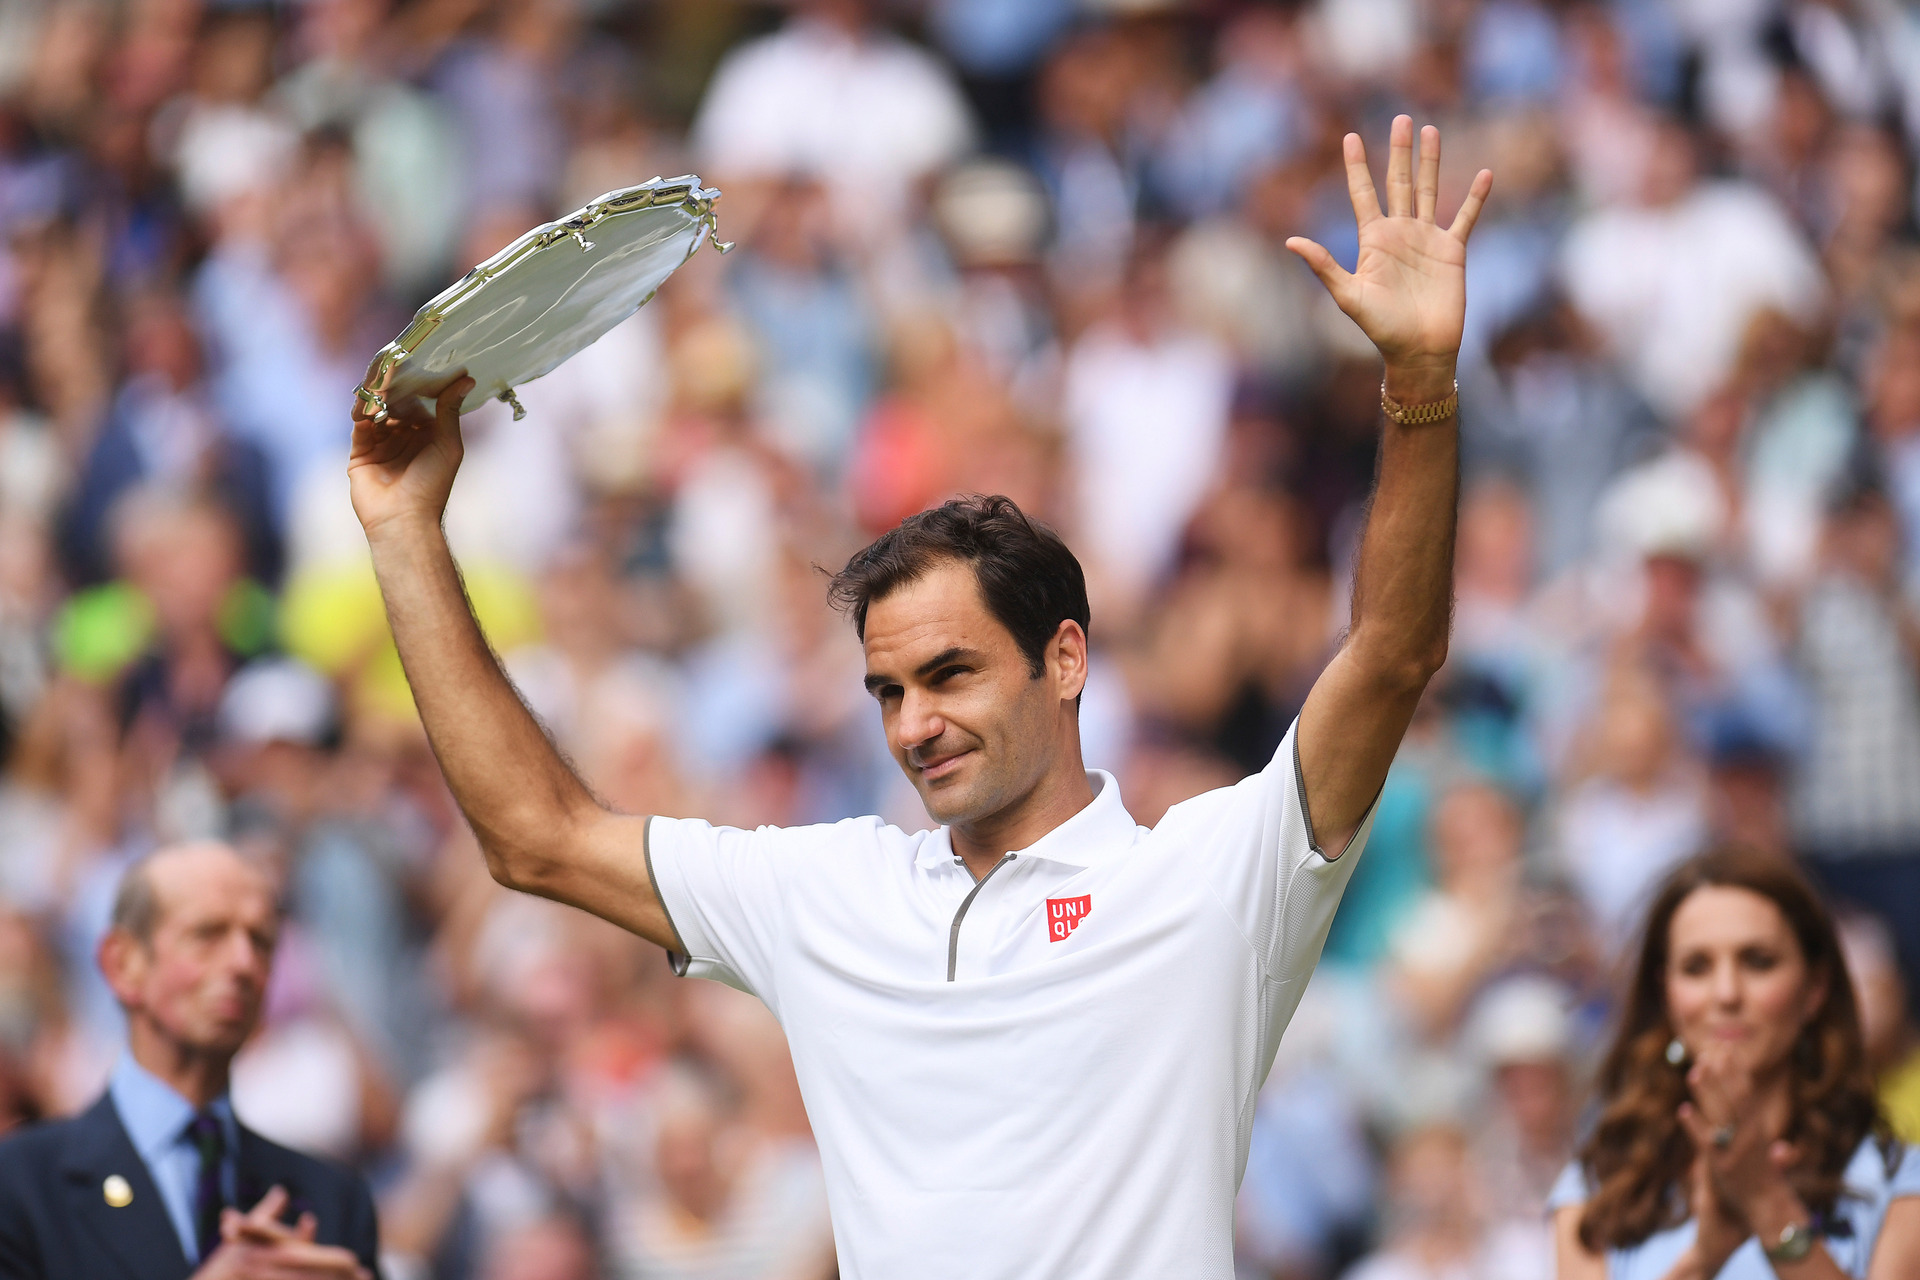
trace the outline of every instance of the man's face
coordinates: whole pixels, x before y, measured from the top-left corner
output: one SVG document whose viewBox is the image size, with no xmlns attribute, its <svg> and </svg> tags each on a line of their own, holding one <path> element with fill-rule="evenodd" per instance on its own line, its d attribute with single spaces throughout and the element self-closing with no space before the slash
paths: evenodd
<svg viewBox="0 0 1920 1280">
<path fill-rule="evenodd" d="M 191 1051 L 224 1055 L 236 1053 L 259 1019 L 279 929 L 279 912 L 270 883 L 264 875 L 225 848 L 206 846 L 161 855 L 147 868 L 160 911 L 149 943 L 117 934 L 102 950 L 102 967 L 130 1018 L 144 1021 L 164 1039 Z"/>
<path fill-rule="evenodd" d="M 888 745 L 935 821 L 963 826 L 1002 813 L 1032 793 L 1062 748 L 1062 702 L 1076 697 L 1084 680 L 1084 642 L 1073 624 L 1062 624 L 1067 644 L 1057 637 L 1037 678 L 1009 630 L 985 607 L 971 565 L 949 560 L 870 605 L 865 627 L 866 685 L 879 702 Z"/>
</svg>

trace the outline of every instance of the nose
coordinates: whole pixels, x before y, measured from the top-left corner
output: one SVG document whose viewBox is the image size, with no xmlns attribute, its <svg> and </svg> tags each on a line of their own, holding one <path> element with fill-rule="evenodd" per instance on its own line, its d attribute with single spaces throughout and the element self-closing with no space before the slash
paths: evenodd
<svg viewBox="0 0 1920 1280">
<path fill-rule="evenodd" d="M 1712 995 L 1716 1003 L 1725 1008 L 1736 1008 L 1741 1004 L 1743 996 L 1743 986 L 1738 964 L 1729 960 L 1716 964 L 1712 977 Z"/>
<path fill-rule="evenodd" d="M 270 959 L 269 954 L 246 928 L 234 928 L 228 932 L 223 957 L 228 970 L 237 975 L 258 981 L 262 980 Z"/>
<path fill-rule="evenodd" d="M 910 688 L 902 696 L 895 732 L 903 750 L 910 752 L 938 738 L 944 731 L 944 720 L 937 709 L 936 702 L 927 692 Z"/>
</svg>

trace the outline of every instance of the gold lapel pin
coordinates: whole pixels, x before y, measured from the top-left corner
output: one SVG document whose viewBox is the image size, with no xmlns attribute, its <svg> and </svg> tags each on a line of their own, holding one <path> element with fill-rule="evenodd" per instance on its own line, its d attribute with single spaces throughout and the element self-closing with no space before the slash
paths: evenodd
<svg viewBox="0 0 1920 1280">
<path fill-rule="evenodd" d="M 109 1207 L 120 1208 L 128 1206 L 133 1201 L 133 1191 L 127 1179 L 119 1174 L 107 1176 L 103 1184 L 103 1198 Z"/>
</svg>

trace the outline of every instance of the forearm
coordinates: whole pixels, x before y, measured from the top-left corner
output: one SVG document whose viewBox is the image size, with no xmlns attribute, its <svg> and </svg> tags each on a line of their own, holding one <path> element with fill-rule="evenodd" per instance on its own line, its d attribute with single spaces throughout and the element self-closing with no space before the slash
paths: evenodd
<svg viewBox="0 0 1920 1280">
<path fill-rule="evenodd" d="M 1385 682 L 1403 681 L 1420 687 L 1445 658 L 1451 616 L 1453 563 L 1459 479 L 1458 418 L 1417 426 L 1401 426 L 1384 417 L 1377 480 L 1356 564 L 1348 651 L 1363 670 Z M 1453 391 L 1451 367 L 1405 372 L 1388 367 L 1387 392 L 1404 405 L 1441 401 Z"/>
<path fill-rule="evenodd" d="M 394 521 L 369 534 L 369 544 L 396 645 L 430 742 L 455 798 L 472 827 L 497 880 L 524 888 L 575 818 L 597 807 L 589 792 L 553 747 L 504 675 L 474 618 L 444 536 L 437 523 Z"/>
<path fill-rule="evenodd" d="M 1456 423 L 1450 420 L 1418 426 L 1384 423 L 1377 481 L 1355 571 L 1352 625 L 1346 642 L 1316 682 L 1303 708 L 1298 733 L 1302 774 L 1314 839 L 1330 857 L 1341 854 L 1380 789 L 1429 678 L 1445 658 L 1451 609 L 1451 578 L 1458 479 L 1458 447 Z M 1402 404 L 1431 403 L 1451 391 L 1450 362 L 1445 379 L 1389 381 L 1390 390 Z"/>
</svg>

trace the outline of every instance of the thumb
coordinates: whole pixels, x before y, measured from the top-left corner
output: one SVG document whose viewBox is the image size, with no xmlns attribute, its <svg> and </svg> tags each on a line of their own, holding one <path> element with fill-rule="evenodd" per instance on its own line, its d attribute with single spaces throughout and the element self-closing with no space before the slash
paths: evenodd
<svg viewBox="0 0 1920 1280">
<path fill-rule="evenodd" d="M 1329 251 L 1318 243 L 1305 237 L 1295 236 L 1285 240 L 1285 247 L 1303 260 L 1314 272 L 1337 302 L 1341 301 L 1341 296 L 1352 277 L 1333 257 Z"/>
</svg>

